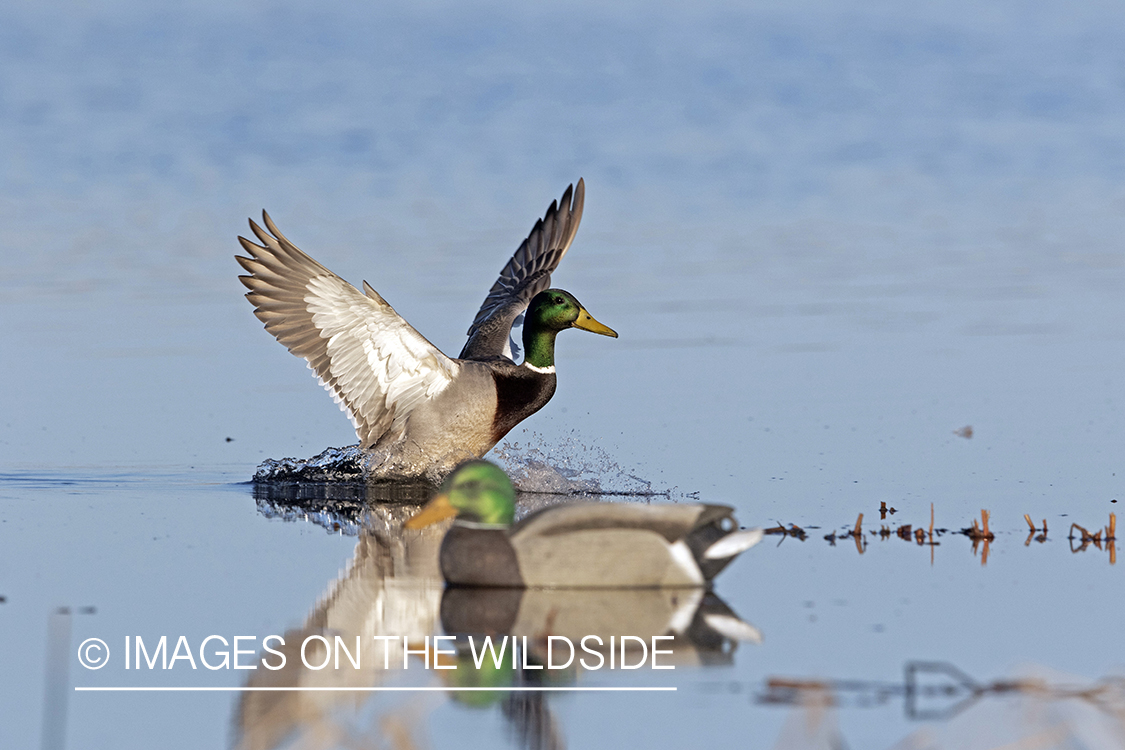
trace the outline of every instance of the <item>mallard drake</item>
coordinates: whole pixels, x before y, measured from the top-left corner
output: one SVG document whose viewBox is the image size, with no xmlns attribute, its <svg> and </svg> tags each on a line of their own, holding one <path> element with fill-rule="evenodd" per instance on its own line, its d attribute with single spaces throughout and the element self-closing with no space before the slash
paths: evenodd
<svg viewBox="0 0 1125 750">
<path fill-rule="evenodd" d="M 264 230 L 251 219 L 250 226 L 261 245 L 240 236 L 238 240 L 251 257 L 235 256 L 248 275 L 240 276 L 255 313 L 269 331 L 295 355 L 303 358 L 353 422 L 362 448 L 374 452 L 387 473 L 421 474 L 443 465 L 450 468 L 463 459 L 483 456 L 514 426 L 544 406 L 556 390 L 554 347 L 556 334 L 571 327 L 617 338 L 616 332 L 594 319 L 570 292 L 550 288 L 550 276 L 571 245 L 581 220 L 585 186 L 581 179 L 552 204 L 501 271 L 469 329 L 468 340 L 457 359 L 448 357 L 413 328 L 365 281 L 361 292 L 287 241 L 264 211 Z M 512 358 L 511 330 L 522 314 L 525 358 L 518 366 Z"/>
<path fill-rule="evenodd" d="M 539 587 L 705 587 L 736 556 L 762 539 L 761 529 L 739 530 L 730 506 L 697 504 L 646 505 L 617 503 L 574 502 L 543 508 L 514 524 L 515 491 L 505 472 L 490 462 L 477 460 L 464 463 L 444 481 L 435 497 L 404 524 L 407 529 L 418 529 L 451 517 L 457 518 L 441 542 L 440 567 L 447 584 L 470 586 Z"/>
</svg>

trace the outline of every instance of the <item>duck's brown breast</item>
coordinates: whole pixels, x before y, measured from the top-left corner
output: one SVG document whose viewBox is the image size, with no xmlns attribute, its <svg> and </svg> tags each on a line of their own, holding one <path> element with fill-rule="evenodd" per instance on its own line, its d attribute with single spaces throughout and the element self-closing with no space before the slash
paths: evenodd
<svg viewBox="0 0 1125 750">
<path fill-rule="evenodd" d="M 493 442 L 499 442 L 514 426 L 543 407 L 554 394 L 556 387 L 556 378 L 553 372 L 541 373 L 513 365 L 509 368 L 494 370 L 492 374 L 496 386 L 497 406 L 492 426 Z"/>
</svg>

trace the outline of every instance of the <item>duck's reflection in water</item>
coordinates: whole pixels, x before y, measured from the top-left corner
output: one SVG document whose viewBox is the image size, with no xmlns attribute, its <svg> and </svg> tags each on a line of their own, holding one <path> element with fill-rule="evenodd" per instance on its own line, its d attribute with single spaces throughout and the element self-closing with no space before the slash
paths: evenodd
<svg viewBox="0 0 1125 750">
<path fill-rule="evenodd" d="M 611 636 L 618 651 L 611 658 L 637 664 L 656 636 L 674 636 L 659 642 L 661 666 L 729 664 L 739 641 L 760 641 L 759 631 L 741 620 L 714 594 L 696 589 L 590 590 L 446 589 L 437 566 L 443 527 L 403 532 L 400 525 L 417 510 L 419 500 L 378 505 L 363 502 L 360 489 L 347 517 L 332 514 L 333 501 L 316 495 L 299 500 L 257 491 L 259 505 L 267 515 L 307 518 L 332 529 L 358 529 L 358 539 L 352 560 L 338 579 L 332 581 L 302 627 L 284 633 L 285 646 L 270 645 L 285 656 L 284 666 L 278 670 L 257 669 L 248 679 L 246 687 L 303 689 L 241 693 L 234 717 L 234 745 L 243 750 L 270 750 L 281 747 L 415 747 L 422 741 L 429 713 L 447 699 L 467 708 L 501 711 L 519 747 L 564 748 L 564 730 L 551 710 L 549 694 L 512 688 L 590 684 L 615 685 L 638 673 L 609 669 Z M 547 644 L 553 643 L 557 665 L 563 637 L 575 645 L 576 657 L 564 669 L 547 669 Z M 482 636 L 507 645 L 504 659 L 483 658 Z M 450 688 L 449 692 L 375 692 L 365 688 L 400 686 Z M 444 653 L 435 655 L 433 634 L 442 632 L 458 639 L 443 643 Z M 263 651 L 259 657 L 277 665 L 281 658 Z M 476 660 L 469 646 L 468 636 L 475 637 Z M 619 638 L 632 637 L 623 653 Z M 457 669 L 434 669 L 437 664 Z"/>
<path fill-rule="evenodd" d="M 270 645 L 285 656 L 283 668 L 276 670 L 257 669 L 246 683 L 249 688 L 309 688 L 313 690 L 242 693 L 233 722 L 237 748 L 263 750 L 279 747 L 336 747 L 351 731 L 340 720 L 339 711 L 359 709 L 373 697 L 370 692 L 349 692 L 337 689 L 379 687 L 402 673 L 404 636 L 411 643 L 421 643 L 434 632 L 444 586 L 436 562 L 442 534 L 435 530 L 399 536 L 395 531 L 417 508 L 417 504 L 377 505 L 366 509 L 353 558 L 337 580 L 332 581 L 301 628 L 284 632 L 284 646 Z M 408 709 L 399 708 L 394 719 L 385 719 L 373 731 L 405 738 L 412 733 L 406 717 L 421 719 L 426 701 L 412 701 Z M 278 664 L 281 658 L 262 652 L 269 663 Z M 327 660 L 326 668 L 310 669 L 303 662 L 317 667 Z M 374 636 L 396 636 L 383 642 Z"/>
</svg>

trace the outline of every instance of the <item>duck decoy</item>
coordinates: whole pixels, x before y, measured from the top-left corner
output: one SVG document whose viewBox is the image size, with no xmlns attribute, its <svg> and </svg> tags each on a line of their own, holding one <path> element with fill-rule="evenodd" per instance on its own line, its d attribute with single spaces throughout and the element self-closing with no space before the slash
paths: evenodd
<svg viewBox="0 0 1125 750">
<path fill-rule="evenodd" d="M 555 392 L 554 338 L 561 330 L 576 328 L 617 338 L 616 332 L 594 319 L 571 293 L 550 287 L 550 276 L 571 245 L 582 217 L 585 184 L 580 180 L 552 204 L 501 271 L 469 329 L 468 340 L 457 359 L 446 356 L 400 316 L 365 280 L 362 293 L 289 242 L 263 210 L 264 230 L 251 219 L 250 226 L 260 245 L 240 236 L 241 245 L 251 257 L 235 256 L 248 275 L 240 276 L 255 313 L 269 331 L 296 356 L 302 357 L 354 424 L 362 448 L 375 454 L 384 473 L 415 475 L 485 454 L 514 426 L 544 406 Z M 516 365 L 510 335 L 520 316 L 524 317 L 522 336 L 525 358 Z"/>
<path fill-rule="evenodd" d="M 405 528 L 418 529 L 451 517 L 456 519 L 442 541 L 439 559 L 442 575 L 448 584 L 465 586 L 532 587 L 706 587 L 731 560 L 763 538 L 762 529 L 739 530 L 730 506 L 703 504 L 674 504 L 648 505 L 624 503 L 575 502 L 542 508 L 514 524 L 515 491 L 506 473 L 489 461 L 477 460 L 464 463 L 444 481 L 436 496 L 405 523 Z"/>
</svg>

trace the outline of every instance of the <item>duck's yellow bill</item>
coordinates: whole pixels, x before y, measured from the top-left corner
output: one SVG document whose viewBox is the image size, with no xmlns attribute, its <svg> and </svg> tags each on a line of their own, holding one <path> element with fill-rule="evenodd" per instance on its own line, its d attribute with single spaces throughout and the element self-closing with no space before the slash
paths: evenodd
<svg viewBox="0 0 1125 750">
<path fill-rule="evenodd" d="M 573 323 L 574 327 L 595 333 L 612 337 L 617 338 L 618 334 L 612 329 L 599 322 L 590 315 L 585 309 L 580 307 L 578 319 Z"/>
<path fill-rule="evenodd" d="M 436 496 L 403 524 L 405 529 L 421 529 L 457 515 L 458 511 L 450 502 L 447 494 L 442 493 Z"/>
</svg>

